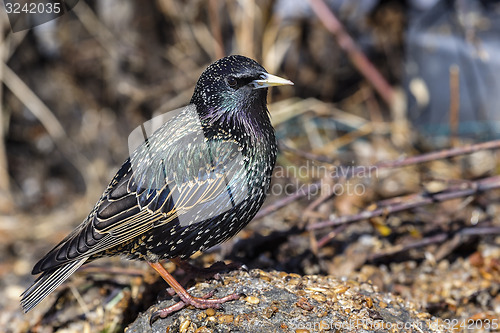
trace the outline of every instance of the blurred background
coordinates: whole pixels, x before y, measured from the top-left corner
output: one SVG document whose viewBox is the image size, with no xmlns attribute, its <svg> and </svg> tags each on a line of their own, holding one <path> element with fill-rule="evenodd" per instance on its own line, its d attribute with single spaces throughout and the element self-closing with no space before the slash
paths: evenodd
<svg viewBox="0 0 500 333">
<path fill-rule="evenodd" d="M 128 154 L 127 137 L 134 128 L 155 116 L 188 104 L 198 77 L 208 64 L 228 54 L 241 54 L 259 61 L 269 72 L 294 81 L 294 86 L 270 90 L 268 105 L 281 147 L 272 190 L 259 216 L 234 239 L 193 259 L 200 266 L 224 259 L 241 262 L 251 268 L 333 276 L 374 283 L 380 291 L 396 293 L 437 317 L 484 320 L 500 314 L 500 234 L 498 176 L 500 169 L 498 151 L 478 149 L 446 159 L 432 158 L 424 163 L 396 164 L 404 158 L 499 138 L 500 112 L 500 4 L 486 0 L 363 0 L 293 1 L 289 0 L 189 1 L 164 0 L 146 1 L 100 1 L 79 1 L 72 10 L 59 18 L 33 28 L 13 33 L 6 13 L 1 10 L 0 123 L 0 273 L 0 326 L 11 332 L 42 331 L 120 331 L 156 300 L 155 276 L 144 264 L 115 259 L 100 260 L 86 267 L 30 314 L 22 315 L 18 295 L 34 281 L 29 271 L 38 260 L 84 219 Z M 389 214 L 392 208 L 441 192 L 453 193 L 479 185 L 490 184 L 481 194 L 456 196 L 451 200 L 402 209 L 399 213 Z M 388 211 L 368 219 L 315 228 L 316 223 L 383 207 Z M 86 312 L 75 299 L 75 293 L 86 301 Z M 347 176 L 356 167 L 365 173 Z M 494 140 L 490 147 L 500 147 Z"/>
</svg>

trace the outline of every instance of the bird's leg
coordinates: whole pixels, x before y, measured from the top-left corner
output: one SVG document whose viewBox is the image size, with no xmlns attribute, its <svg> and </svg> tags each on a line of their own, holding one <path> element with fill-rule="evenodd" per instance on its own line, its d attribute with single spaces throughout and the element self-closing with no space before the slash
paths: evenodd
<svg viewBox="0 0 500 333">
<path fill-rule="evenodd" d="M 209 267 L 205 268 L 200 268 L 178 258 L 171 258 L 170 261 L 187 273 L 180 281 L 180 285 L 185 285 L 191 280 L 198 278 L 204 279 L 208 279 L 212 278 L 216 280 L 222 280 L 220 273 L 233 270 L 240 269 L 247 271 L 248 270 L 246 266 L 239 263 L 233 263 L 227 264 L 221 261 L 216 262 Z"/>
<path fill-rule="evenodd" d="M 203 297 L 197 297 L 191 296 L 163 266 L 159 263 L 152 263 L 148 262 L 149 265 L 159 273 L 162 277 L 171 287 L 180 298 L 181 301 L 169 307 L 154 312 L 151 318 L 151 323 L 158 318 L 164 318 L 170 314 L 183 308 L 188 304 L 200 309 L 215 308 L 219 308 L 222 303 L 229 301 L 238 299 L 241 295 L 239 294 L 233 294 L 217 299 L 207 299 L 214 295 L 213 291 Z"/>
<path fill-rule="evenodd" d="M 221 261 L 216 262 L 209 267 L 205 268 L 201 268 L 191 264 L 187 261 L 176 258 L 171 258 L 170 261 L 183 270 L 185 274 L 181 278 L 177 278 L 177 280 L 182 286 L 186 286 L 191 280 L 200 279 L 213 279 L 224 282 L 220 273 L 238 269 L 241 270 L 248 271 L 248 269 L 245 265 L 238 263 L 233 263 L 227 264 Z M 167 288 L 167 293 L 171 296 L 175 296 L 176 294 L 173 288 Z"/>
</svg>

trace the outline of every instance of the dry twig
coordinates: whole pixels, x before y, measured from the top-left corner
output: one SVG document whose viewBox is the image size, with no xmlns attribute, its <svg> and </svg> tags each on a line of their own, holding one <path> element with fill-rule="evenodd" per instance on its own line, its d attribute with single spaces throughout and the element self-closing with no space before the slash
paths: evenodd
<svg viewBox="0 0 500 333">
<path fill-rule="evenodd" d="M 500 234 L 500 227 L 494 227 L 489 226 L 485 227 L 473 227 L 465 228 L 453 234 L 445 233 L 441 233 L 404 245 L 398 245 L 384 251 L 372 254 L 366 259 L 369 261 L 374 261 L 379 260 L 386 257 L 392 256 L 409 251 L 409 250 L 428 246 L 434 244 L 439 244 L 444 242 L 449 239 L 454 235 L 461 236 L 493 235 L 497 235 Z"/>
<path fill-rule="evenodd" d="M 384 100 L 387 104 L 391 106 L 394 100 L 394 92 L 392 88 L 368 59 L 360 50 L 354 41 L 349 35 L 334 14 L 322 0 L 310 0 L 310 3 L 313 10 L 324 25 L 334 36 L 340 48 L 345 51 L 355 67 L 360 71 Z"/>
<path fill-rule="evenodd" d="M 361 220 L 367 219 L 378 216 L 386 215 L 430 204 L 481 193 L 490 190 L 500 188 L 500 176 L 492 176 L 474 182 L 470 182 L 468 187 L 463 189 L 457 189 L 455 188 L 450 191 L 444 191 L 436 193 L 430 193 L 424 192 L 416 195 L 414 200 L 395 204 L 371 210 L 366 210 L 360 213 L 352 215 L 339 217 L 334 219 L 318 222 L 310 225 L 305 228 L 308 230 L 313 230 L 336 226 Z"/>
<path fill-rule="evenodd" d="M 361 173 L 371 172 L 383 168 L 395 168 L 428 162 L 435 160 L 473 153 L 481 150 L 492 149 L 496 149 L 500 148 L 500 140 L 495 140 L 482 143 L 456 148 L 429 153 L 389 162 L 381 162 L 373 166 L 368 167 L 364 166 L 349 168 L 349 172 L 341 175 L 350 178 Z M 305 189 L 301 188 L 295 193 L 261 209 L 255 218 L 260 218 L 277 210 L 295 201 L 308 195 L 312 192 L 316 192 L 321 186 L 320 181 L 309 185 Z M 334 174 L 333 177 L 338 179 L 341 174 Z"/>
</svg>

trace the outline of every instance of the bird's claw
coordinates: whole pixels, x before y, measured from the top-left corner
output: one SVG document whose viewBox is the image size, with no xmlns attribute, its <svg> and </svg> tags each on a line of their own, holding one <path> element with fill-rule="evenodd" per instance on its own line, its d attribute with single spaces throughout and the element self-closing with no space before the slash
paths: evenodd
<svg viewBox="0 0 500 333">
<path fill-rule="evenodd" d="M 179 295 L 181 299 L 180 301 L 166 308 L 155 311 L 151 316 L 150 320 L 150 324 L 153 324 L 157 319 L 161 318 L 165 318 L 172 313 L 180 310 L 189 305 L 193 306 L 198 309 L 205 309 L 212 308 L 217 309 L 221 308 L 221 304 L 230 301 L 235 300 L 240 298 L 243 294 L 239 293 L 235 293 L 221 298 L 209 299 L 211 297 L 215 294 L 216 290 L 213 290 L 201 297 L 186 297 Z"/>
</svg>

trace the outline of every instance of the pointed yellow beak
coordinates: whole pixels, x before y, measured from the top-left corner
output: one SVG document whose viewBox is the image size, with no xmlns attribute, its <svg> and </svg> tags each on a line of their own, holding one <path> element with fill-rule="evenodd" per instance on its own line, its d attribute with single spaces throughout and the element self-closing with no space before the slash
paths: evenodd
<svg viewBox="0 0 500 333">
<path fill-rule="evenodd" d="M 253 88 L 256 89 L 265 88 L 273 86 L 289 85 L 293 85 L 295 84 L 291 81 L 271 74 L 265 73 L 261 74 L 261 79 L 252 81 Z"/>
</svg>

